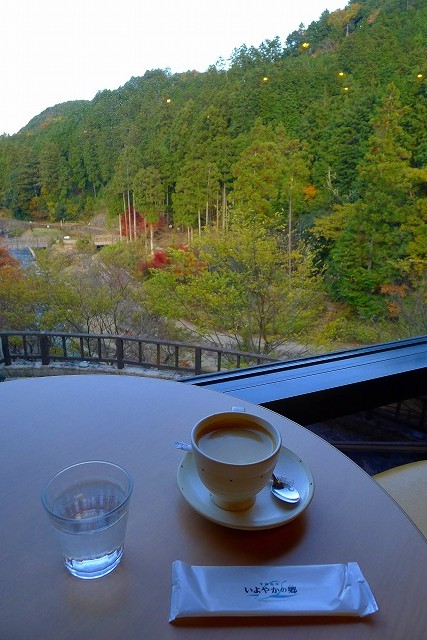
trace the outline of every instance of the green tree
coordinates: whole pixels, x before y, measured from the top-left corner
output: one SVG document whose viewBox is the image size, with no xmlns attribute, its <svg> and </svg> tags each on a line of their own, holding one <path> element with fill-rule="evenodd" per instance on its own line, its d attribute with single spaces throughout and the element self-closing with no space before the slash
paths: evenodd
<svg viewBox="0 0 427 640">
<path fill-rule="evenodd" d="M 120 230 L 121 234 L 125 233 L 128 239 L 131 240 L 136 238 L 136 214 L 133 202 L 133 182 L 138 169 L 138 151 L 133 145 L 129 145 L 122 150 L 117 161 L 114 174 L 109 186 L 110 191 L 113 195 L 112 204 L 118 208 L 120 200 L 124 219 L 124 226 L 120 221 Z"/>
<path fill-rule="evenodd" d="M 89 125 L 85 125 L 81 133 L 81 149 L 83 163 L 85 174 L 89 183 L 94 198 L 96 198 L 102 185 L 102 177 L 98 162 L 97 143 L 97 130 Z"/>
<path fill-rule="evenodd" d="M 55 143 L 50 142 L 43 145 L 39 158 L 39 175 L 41 194 L 41 200 L 45 205 L 49 216 L 51 220 L 55 220 L 61 217 L 61 205 L 65 206 L 67 195 L 67 187 L 68 169 L 66 161 Z"/>
<path fill-rule="evenodd" d="M 277 225 L 279 219 L 287 222 L 290 235 L 296 218 L 301 215 L 306 207 L 305 189 L 310 184 L 310 174 L 308 164 L 308 155 L 306 145 L 299 141 L 290 139 L 286 134 L 284 127 L 280 125 L 274 129 L 258 122 L 249 134 L 249 143 L 243 151 L 233 167 L 234 178 L 233 197 L 236 208 L 249 211 L 252 219 L 263 225 Z"/>
<path fill-rule="evenodd" d="M 329 24 L 337 30 L 338 34 L 344 32 L 347 37 L 351 30 L 352 25 L 360 10 L 362 5 L 357 2 L 353 2 L 347 7 L 343 10 L 339 9 L 333 12 L 328 16 L 327 21 Z"/>
<path fill-rule="evenodd" d="M 312 257 L 305 247 L 301 246 L 292 253 L 293 267 L 290 277 L 288 271 L 287 256 L 283 253 L 279 240 L 267 232 L 246 223 L 232 226 L 229 233 L 205 232 L 192 250 L 175 249 L 169 252 L 170 262 L 161 269 L 153 269 L 146 286 L 150 301 L 156 310 L 176 319 L 187 319 L 196 325 L 199 336 L 225 347 L 234 346 L 240 350 L 270 354 L 287 340 L 304 338 L 316 321 L 323 302 L 320 280 L 314 273 Z"/>
<path fill-rule="evenodd" d="M 32 277 L 32 288 L 37 298 L 40 327 L 46 330 L 57 330 L 59 327 L 66 331 L 89 333 L 119 334 L 144 332 L 144 318 L 153 331 L 156 324 L 153 314 L 149 317 L 144 304 L 144 294 L 141 286 L 129 274 L 126 270 L 114 264 L 114 261 L 104 262 L 97 256 L 79 253 L 72 257 L 64 255 L 49 255 L 40 257 L 37 273 Z"/>
<path fill-rule="evenodd" d="M 30 149 L 25 147 L 19 152 L 19 157 L 9 175 L 9 179 L 5 194 L 4 201 L 5 205 L 10 208 L 14 216 L 19 219 L 28 219 L 32 211 L 38 209 L 38 201 L 40 194 L 39 171 L 39 165 L 37 160 L 31 153 Z"/>
<path fill-rule="evenodd" d="M 144 221 L 148 222 L 150 230 L 150 250 L 154 250 L 154 225 L 159 222 L 161 215 L 164 211 L 164 187 L 161 178 L 160 171 L 155 167 L 151 166 L 146 168 L 142 168 L 138 170 L 134 178 L 133 183 L 134 203 L 135 209 L 139 210 L 143 215 Z"/>
<path fill-rule="evenodd" d="M 404 137 L 401 122 L 403 112 L 398 92 L 391 84 L 372 122 L 374 132 L 369 141 L 369 149 L 359 169 L 360 179 L 360 200 L 337 207 L 334 219 L 343 225 L 336 235 L 329 261 L 329 277 L 332 289 L 338 297 L 344 300 L 364 316 L 373 317 L 384 313 L 384 301 L 380 294 L 383 286 L 405 282 L 405 274 L 402 265 L 410 256 L 411 226 L 414 211 L 421 205 L 421 186 L 427 182 L 427 172 L 410 166 L 410 155 L 402 145 Z M 317 221 L 317 231 L 334 228 L 330 222 Z"/>
<path fill-rule="evenodd" d="M 177 179 L 173 201 L 175 226 L 187 227 L 191 240 L 193 230 L 197 226 L 200 236 L 203 224 L 209 225 L 211 207 L 215 206 L 218 197 L 220 176 L 216 164 L 200 160 L 186 162 Z"/>
</svg>

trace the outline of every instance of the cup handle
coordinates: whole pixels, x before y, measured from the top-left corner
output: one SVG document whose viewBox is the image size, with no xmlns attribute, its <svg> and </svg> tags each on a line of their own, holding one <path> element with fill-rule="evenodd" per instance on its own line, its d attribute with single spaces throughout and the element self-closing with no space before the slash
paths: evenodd
<svg viewBox="0 0 427 640">
<path fill-rule="evenodd" d="M 233 406 L 232 409 L 233 412 L 246 412 L 245 408 L 241 406 Z"/>
</svg>

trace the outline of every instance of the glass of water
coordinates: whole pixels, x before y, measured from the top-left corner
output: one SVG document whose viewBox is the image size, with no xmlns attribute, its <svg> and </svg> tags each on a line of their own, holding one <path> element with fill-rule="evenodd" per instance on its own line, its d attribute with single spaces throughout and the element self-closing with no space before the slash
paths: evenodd
<svg viewBox="0 0 427 640">
<path fill-rule="evenodd" d="M 133 486 L 133 482 L 126 470 L 116 464 L 100 461 L 87 461 L 68 467 L 58 473 L 49 481 L 42 494 L 42 502 L 52 521 L 58 535 L 64 558 L 66 568 L 75 576 L 85 579 L 94 579 L 110 573 L 120 562 L 123 552 L 129 504 Z"/>
</svg>

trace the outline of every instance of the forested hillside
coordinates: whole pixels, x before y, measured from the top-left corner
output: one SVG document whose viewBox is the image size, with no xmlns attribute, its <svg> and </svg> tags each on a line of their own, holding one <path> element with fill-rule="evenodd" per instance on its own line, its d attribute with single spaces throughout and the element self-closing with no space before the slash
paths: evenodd
<svg viewBox="0 0 427 640">
<path fill-rule="evenodd" d="M 253 48 L 242 46 L 233 51 L 229 65 L 219 61 L 204 73 L 171 74 L 168 70 L 149 70 L 114 91 L 102 91 L 91 101 L 78 101 L 52 107 L 34 118 L 19 134 L 0 138 L 0 203 L 19 219 L 78 220 L 104 210 L 130 241 L 162 224 L 187 231 L 188 243 L 199 242 L 192 268 L 205 292 L 216 286 L 228 296 L 242 285 L 229 282 L 232 258 L 213 245 L 226 233 L 244 243 L 260 242 L 259 255 L 265 255 L 269 241 L 276 271 L 282 254 L 282 282 L 270 282 L 269 291 L 305 292 L 316 289 L 315 302 L 322 291 L 329 301 L 342 306 L 347 330 L 350 321 L 385 322 L 406 334 L 426 332 L 427 202 L 427 9 L 426 0 L 351 0 L 345 9 L 323 14 L 318 21 Z M 188 270 L 188 247 L 183 258 L 174 248 L 162 259 L 161 272 L 148 283 L 157 293 L 189 283 L 175 265 L 181 260 Z M 207 313 L 213 301 L 197 297 L 195 288 L 182 291 L 181 300 L 191 300 Z M 287 330 L 283 323 L 263 333 L 263 344 L 274 344 L 278 334 Z M 139 265 L 141 274 L 153 274 L 155 262 Z M 335 322 L 336 337 L 352 338 L 340 329 L 341 320 Z M 229 302 L 229 309 L 239 309 L 241 293 Z M 229 330 L 230 317 L 215 320 Z M 304 330 L 299 312 L 300 326 L 293 325 L 293 335 Z M 240 336 L 245 322 L 234 329 Z M 214 272 L 218 281 L 206 281 Z M 197 260 L 208 269 L 195 268 Z"/>
</svg>

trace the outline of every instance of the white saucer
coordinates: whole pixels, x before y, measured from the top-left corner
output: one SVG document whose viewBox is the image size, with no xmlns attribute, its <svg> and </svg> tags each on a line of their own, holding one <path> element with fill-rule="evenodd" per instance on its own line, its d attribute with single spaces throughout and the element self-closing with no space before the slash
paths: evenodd
<svg viewBox="0 0 427 640">
<path fill-rule="evenodd" d="M 201 515 L 218 524 L 235 529 L 250 530 L 267 529 L 280 526 L 298 517 L 307 507 L 310 503 L 314 492 L 314 481 L 310 470 L 297 455 L 287 448 L 282 447 L 276 469 L 277 473 L 293 481 L 302 499 L 296 504 L 287 504 L 274 497 L 271 493 L 269 484 L 257 495 L 255 503 L 252 507 L 241 511 L 228 511 L 220 508 L 211 500 L 209 491 L 202 483 L 196 470 L 192 452 L 187 453 L 183 459 L 178 469 L 177 478 L 179 488 L 183 496 L 192 508 Z"/>
</svg>

